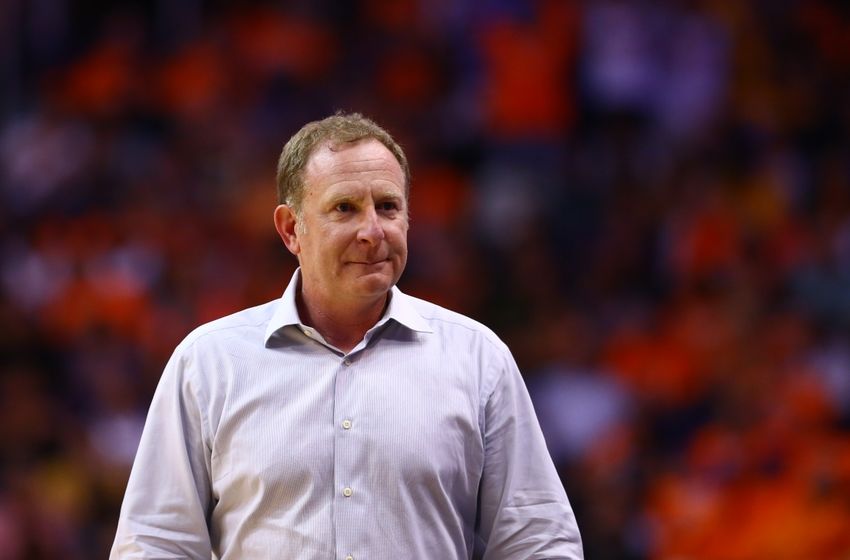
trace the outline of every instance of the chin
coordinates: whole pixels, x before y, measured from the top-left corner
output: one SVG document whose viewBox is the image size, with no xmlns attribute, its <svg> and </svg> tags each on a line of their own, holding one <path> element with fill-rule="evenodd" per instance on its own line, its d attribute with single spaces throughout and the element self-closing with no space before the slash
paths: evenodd
<svg viewBox="0 0 850 560">
<path fill-rule="evenodd" d="M 395 283 L 394 276 L 379 273 L 361 276 L 356 283 L 359 291 L 366 295 L 380 295 L 389 291 Z"/>
<path fill-rule="evenodd" d="M 391 289 L 394 284 L 391 278 L 364 278 L 361 285 L 362 289 L 365 293 L 376 295 L 387 292 Z"/>
</svg>

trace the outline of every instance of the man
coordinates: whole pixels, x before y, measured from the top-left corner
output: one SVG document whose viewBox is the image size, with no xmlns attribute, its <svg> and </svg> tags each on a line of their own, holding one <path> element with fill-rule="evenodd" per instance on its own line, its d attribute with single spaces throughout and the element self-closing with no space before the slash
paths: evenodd
<svg viewBox="0 0 850 560">
<path fill-rule="evenodd" d="M 522 379 L 508 349 L 490 330 L 470 319 L 402 293 L 396 286 L 407 260 L 409 169 L 403 151 L 385 131 L 360 115 L 337 115 L 304 126 L 284 147 L 278 166 L 279 205 L 273 214 L 277 232 L 300 265 L 280 300 L 231 315 L 198 328 L 179 345 L 165 370 L 154 397 L 122 507 L 112 558 L 329 559 L 501 559 L 582 558 L 581 542 L 573 513 L 549 456 Z"/>
</svg>

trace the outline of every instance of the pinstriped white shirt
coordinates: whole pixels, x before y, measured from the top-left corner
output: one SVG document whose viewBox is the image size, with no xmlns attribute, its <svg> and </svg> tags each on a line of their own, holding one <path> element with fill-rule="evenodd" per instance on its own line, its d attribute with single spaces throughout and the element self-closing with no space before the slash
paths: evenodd
<svg viewBox="0 0 850 560">
<path fill-rule="evenodd" d="M 528 394 L 509 350 L 489 329 L 466 317 L 406 295 L 394 287 L 386 313 L 350 353 L 340 352 L 299 320 L 295 302 L 300 277 L 297 271 L 281 299 L 200 326 L 177 347 L 156 389 L 127 488 L 111 559 L 159 558 L 395 560 L 405 558 L 444 560 L 477 558 L 494 559 L 582 558 L 580 537 L 570 505 L 545 446 Z"/>
</svg>

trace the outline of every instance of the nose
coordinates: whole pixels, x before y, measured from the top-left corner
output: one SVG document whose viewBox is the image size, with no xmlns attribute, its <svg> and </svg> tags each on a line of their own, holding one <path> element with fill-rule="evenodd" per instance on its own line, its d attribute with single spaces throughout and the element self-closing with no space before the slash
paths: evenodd
<svg viewBox="0 0 850 560">
<path fill-rule="evenodd" d="M 384 230 L 380 222 L 378 214 L 374 208 L 369 208 L 361 214 L 361 219 L 358 230 L 358 241 L 370 244 L 375 245 L 384 239 L 385 235 Z"/>
</svg>

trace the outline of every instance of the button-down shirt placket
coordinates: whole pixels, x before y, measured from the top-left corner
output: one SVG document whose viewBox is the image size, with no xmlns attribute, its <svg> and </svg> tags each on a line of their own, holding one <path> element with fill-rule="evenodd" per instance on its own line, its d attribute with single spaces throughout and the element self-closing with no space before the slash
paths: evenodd
<svg viewBox="0 0 850 560">
<path fill-rule="evenodd" d="M 363 507 L 367 499 L 366 490 L 360 482 L 363 478 L 358 471 L 357 456 L 361 438 L 353 428 L 357 415 L 358 400 L 355 385 L 356 369 L 351 354 L 340 359 L 334 390 L 334 481 L 335 485 L 333 510 L 336 547 L 336 556 L 341 559 L 354 554 L 363 544 L 358 542 L 358 525 L 364 518 Z"/>
</svg>

